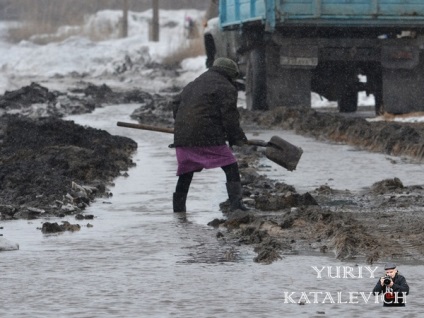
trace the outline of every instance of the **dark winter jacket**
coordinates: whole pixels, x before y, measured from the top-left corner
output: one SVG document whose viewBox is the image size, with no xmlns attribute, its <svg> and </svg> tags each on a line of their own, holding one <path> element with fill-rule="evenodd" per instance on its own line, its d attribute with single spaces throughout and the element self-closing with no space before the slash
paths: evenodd
<svg viewBox="0 0 424 318">
<path fill-rule="evenodd" d="M 186 86 L 180 94 L 176 96 L 173 102 L 174 120 L 175 118 L 174 131 L 174 146 L 178 147 L 181 146 L 191 147 L 196 146 L 211 146 L 224 145 L 228 140 L 231 146 L 239 141 L 245 141 L 246 137 L 240 126 L 239 119 L 240 115 L 237 109 L 237 90 L 227 75 L 220 68 L 212 67 Z"/>
<path fill-rule="evenodd" d="M 373 290 L 373 294 L 379 294 L 384 293 L 384 299 L 383 306 L 405 306 L 404 297 L 409 294 L 409 287 L 404 276 L 403 276 L 398 273 L 397 272 L 393 280 L 393 285 L 391 288 L 387 286 L 381 286 L 380 279 L 378 281 L 376 285 Z M 397 294 L 397 300 L 396 297 L 396 292 Z"/>
</svg>

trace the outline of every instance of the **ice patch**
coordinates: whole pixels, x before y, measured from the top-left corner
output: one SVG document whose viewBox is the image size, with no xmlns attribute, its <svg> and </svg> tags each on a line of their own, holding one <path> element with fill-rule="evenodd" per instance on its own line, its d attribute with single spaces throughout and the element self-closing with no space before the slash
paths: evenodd
<svg viewBox="0 0 424 318">
<path fill-rule="evenodd" d="M 19 250 L 19 244 L 12 242 L 8 240 L 3 237 L 0 237 L 0 251 L 6 251 Z"/>
</svg>

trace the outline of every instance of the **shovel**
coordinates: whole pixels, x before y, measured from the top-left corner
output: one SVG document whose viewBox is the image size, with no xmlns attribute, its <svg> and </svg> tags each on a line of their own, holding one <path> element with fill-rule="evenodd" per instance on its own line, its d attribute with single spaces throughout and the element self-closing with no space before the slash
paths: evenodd
<svg viewBox="0 0 424 318">
<path fill-rule="evenodd" d="M 277 136 L 273 136 L 269 142 L 261 140 L 248 140 L 247 143 L 249 145 L 262 147 L 266 147 L 265 154 L 268 159 L 285 168 L 290 171 L 295 170 L 298 163 L 303 152 L 301 148 L 294 145 Z M 138 124 L 122 122 L 117 122 L 117 126 L 160 132 L 168 133 L 173 134 L 174 130 L 171 128 L 151 126 L 150 125 Z"/>
</svg>

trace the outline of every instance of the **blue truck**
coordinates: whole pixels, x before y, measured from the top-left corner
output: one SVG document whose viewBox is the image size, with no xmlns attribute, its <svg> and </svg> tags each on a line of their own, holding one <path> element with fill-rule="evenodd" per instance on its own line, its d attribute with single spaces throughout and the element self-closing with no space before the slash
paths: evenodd
<svg viewBox="0 0 424 318">
<path fill-rule="evenodd" d="M 358 92 L 363 91 L 374 96 L 376 113 L 406 113 L 424 110 L 424 0 L 219 0 L 219 17 L 210 22 L 204 37 L 209 66 L 214 58 L 222 56 L 233 58 L 238 62 L 244 76 L 247 106 L 251 110 L 264 110 L 279 107 L 310 107 L 312 91 L 332 101 L 338 101 L 339 112 L 355 112 L 358 105 Z"/>
</svg>

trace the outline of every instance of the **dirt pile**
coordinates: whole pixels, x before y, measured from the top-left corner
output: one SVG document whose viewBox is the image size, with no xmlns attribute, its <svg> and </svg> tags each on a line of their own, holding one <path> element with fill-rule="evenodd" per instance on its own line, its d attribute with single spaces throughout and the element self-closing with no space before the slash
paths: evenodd
<svg viewBox="0 0 424 318">
<path fill-rule="evenodd" d="M 87 113 L 98 107 L 117 104 L 139 103 L 149 110 L 155 104 L 160 105 L 165 98 L 138 90 L 132 90 L 125 92 L 115 92 L 106 85 L 96 85 L 81 82 L 79 86 L 66 92 L 51 91 L 37 83 L 9 92 L 0 97 L 0 219 L 24 218 L 29 219 L 51 215 L 60 216 L 80 213 L 94 198 L 108 194 L 107 186 L 115 178 L 134 164 L 131 160 L 131 155 L 137 147 L 135 142 L 125 137 L 113 136 L 104 131 L 82 127 L 71 122 L 59 119 L 67 115 Z"/>
<path fill-rule="evenodd" d="M 254 260 L 261 263 L 270 263 L 281 258 L 283 254 L 288 254 L 301 251 L 311 251 L 324 253 L 333 252 L 337 259 L 347 259 L 361 255 L 368 257 L 365 251 L 372 246 L 377 246 L 378 242 L 376 238 L 368 234 L 361 224 L 350 216 L 342 213 L 334 213 L 315 205 L 313 206 L 302 206 L 298 208 L 292 208 L 288 210 L 282 209 L 275 213 L 262 213 L 255 211 L 248 216 L 233 212 L 221 225 L 230 230 L 227 235 L 242 244 L 250 244 L 255 246 L 254 248 L 258 255 Z"/>
<path fill-rule="evenodd" d="M 228 214 L 226 219 L 213 220 L 209 225 L 218 229 L 224 239 L 241 244 L 252 245 L 258 254 L 254 261 L 268 264 L 290 253 L 308 253 L 329 254 L 341 260 L 356 259 L 365 261 L 370 264 L 382 259 L 403 260 L 420 260 L 424 254 L 424 248 L 421 243 L 424 238 L 424 216 L 421 209 L 424 204 L 424 188 L 420 186 L 404 187 L 398 178 L 379 181 L 370 187 L 370 191 L 358 194 L 332 189 L 327 186 L 321 186 L 311 193 L 299 194 L 288 186 L 278 187 L 271 180 L 267 180 L 265 187 L 260 187 L 256 183 L 255 194 L 245 190 L 245 202 L 254 209 L 247 214 L 239 212 Z M 292 196 L 298 200 L 282 200 L 280 205 L 278 198 L 286 198 Z M 226 202 L 220 205 L 225 214 Z M 262 201 L 262 197 L 271 199 Z M 299 200 L 302 196 L 307 199 Z"/>
<path fill-rule="evenodd" d="M 31 85 L 23 87 L 14 91 L 6 91 L 4 95 L 0 97 L 0 108 L 3 114 L 19 114 L 22 116 L 34 118 L 49 117 L 62 117 L 68 114 L 73 114 L 91 112 L 97 105 L 91 101 L 74 96 L 58 92 L 51 92 L 46 88 L 36 83 L 31 83 Z"/>
<path fill-rule="evenodd" d="M 113 136 L 104 131 L 80 126 L 68 121 L 52 118 L 34 120 L 17 116 L 6 116 L 1 119 L 1 125 L 3 133 L 0 151 L 0 210 L 2 219 L 21 218 L 33 218 L 50 215 L 60 216 L 79 213 L 96 197 L 107 194 L 107 184 L 134 164 L 130 158 L 132 153 L 137 147 L 135 142 L 125 137 Z"/>
<path fill-rule="evenodd" d="M 26 86 L 14 91 L 6 91 L 4 95 L 0 97 L 0 116 L 10 114 L 18 114 L 25 117 L 36 118 L 52 117 L 61 118 L 68 115 L 80 114 L 92 112 L 95 108 L 102 107 L 106 105 L 114 105 L 130 103 L 139 103 L 148 107 L 153 104 L 160 104 L 156 100 L 163 100 L 161 96 L 148 93 L 137 89 L 124 92 L 115 92 L 105 84 L 98 86 L 88 83 L 81 82 L 78 88 L 73 88 L 66 92 L 51 91 L 37 83 Z"/>
</svg>

